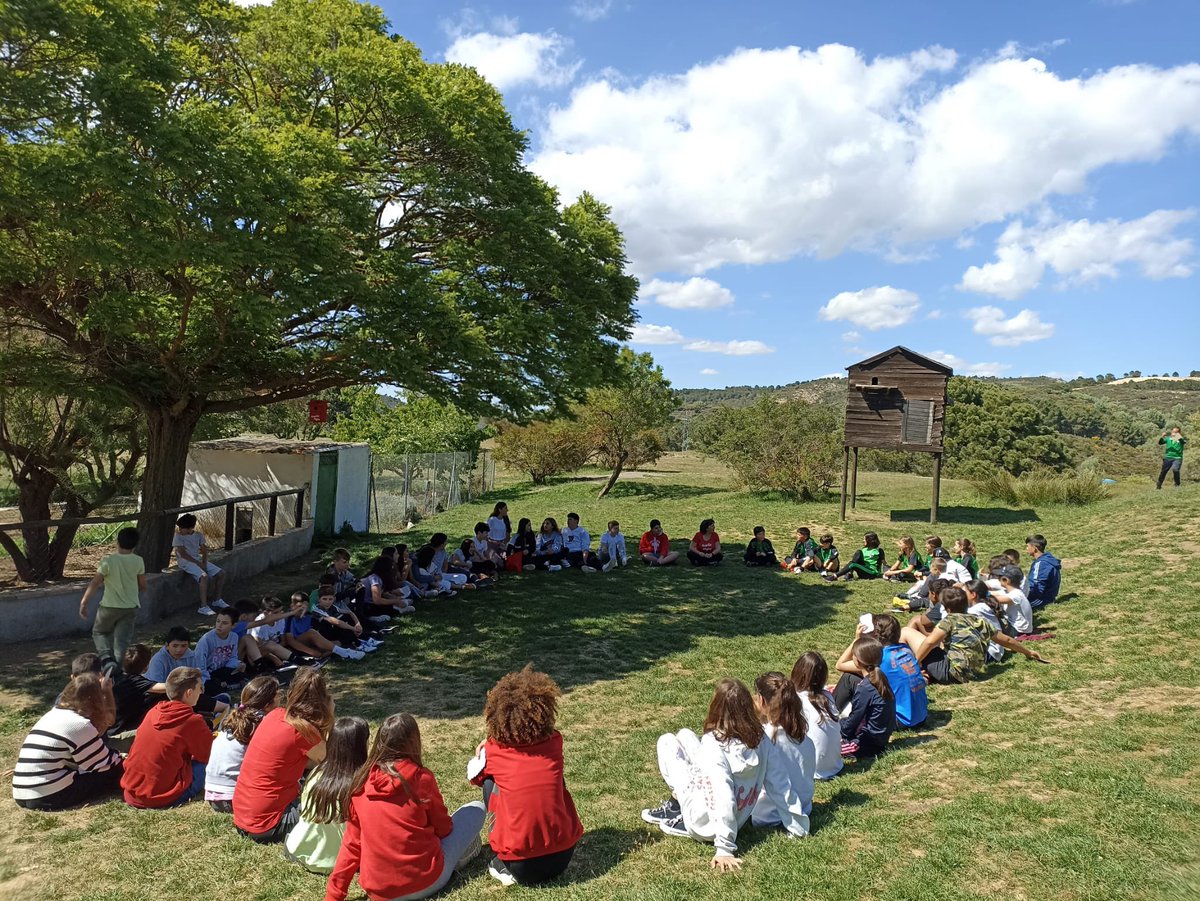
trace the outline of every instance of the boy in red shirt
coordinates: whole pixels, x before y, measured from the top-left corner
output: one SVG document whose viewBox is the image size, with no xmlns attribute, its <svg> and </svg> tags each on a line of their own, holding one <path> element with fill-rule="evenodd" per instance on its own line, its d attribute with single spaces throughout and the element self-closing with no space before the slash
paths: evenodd
<svg viewBox="0 0 1200 901">
<path fill-rule="evenodd" d="M 662 528 L 659 520 L 655 519 L 650 521 L 650 530 L 642 535 L 639 545 L 639 553 L 646 564 L 656 566 L 662 566 L 674 564 L 678 558 L 678 552 L 671 551 L 669 538 Z"/>
<path fill-rule="evenodd" d="M 563 740 L 555 725 L 559 688 L 548 675 L 534 671 L 531 664 L 521 671 L 504 676 L 489 693 L 484 712 L 488 736 L 477 748 L 476 755 L 468 765 L 468 776 L 471 782 L 484 788 L 485 802 L 496 820 L 487 840 L 497 856 L 489 864 L 489 873 L 504 885 L 534 885 L 554 879 L 564 872 L 584 831 L 564 779 Z"/>
<path fill-rule="evenodd" d="M 166 681 L 167 700 L 153 707 L 142 721 L 125 764 L 121 785 L 126 803 L 137 808 L 163 808 L 181 805 L 200 794 L 204 787 L 205 770 L 213 739 L 212 731 L 194 708 L 202 693 L 203 684 L 200 670 L 190 667 L 179 667 L 171 672 Z"/>
</svg>

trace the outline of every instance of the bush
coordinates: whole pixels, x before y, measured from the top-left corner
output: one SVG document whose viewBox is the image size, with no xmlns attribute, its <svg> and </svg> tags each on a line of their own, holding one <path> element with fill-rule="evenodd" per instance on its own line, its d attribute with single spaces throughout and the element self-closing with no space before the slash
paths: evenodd
<svg viewBox="0 0 1200 901">
<path fill-rule="evenodd" d="M 1066 505 L 1087 505 L 1106 498 L 1109 493 L 1096 474 L 1089 469 L 1078 472 L 1057 473 L 1046 471 L 1036 471 L 1017 477 L 1001 470 L 996 470 L 973 482 L 976 489 L 985 497 L 1011 507 L 1023 506 Z"/>
<path fill-rule="evenodd" d="M 545 484 L 550 476 L 577 470 L 589 459 L 591 450 L 587 437 L 577 423 L 565 419 L 552 422 L 536 422 L 526 426 L 509 425 L 502 428 L 496 440 L 494 455 L 498 461 L 529 474 L 535 485 Z"/>
<path fill-rule="evenodd" d="M 779 491 L 800 500 L 810 500 L 829 491 L 835 482 L 840 448 L 841 425 L 839 417 L 831 410 L 796 400 L 780 402 L 765 396 L 751 406 L 739 409 L 727 408 L 721 416 L 722 431 L 705 441 L 708 449 L 734 470 L 739 482 L 747 488 Z"/>
</svg>

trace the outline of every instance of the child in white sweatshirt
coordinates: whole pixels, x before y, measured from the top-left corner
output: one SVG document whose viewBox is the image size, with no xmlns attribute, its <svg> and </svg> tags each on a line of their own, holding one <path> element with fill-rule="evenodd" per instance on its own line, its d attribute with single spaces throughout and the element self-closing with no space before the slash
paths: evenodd
<svg viewBox="0 0 1200 901">
<path fill-rule="evenodd" d="M 738 831 L 749 819 L 764 792 L 788 832 L 796 837 L 808 834 L 808 820 L 801 797 L 788 779 L 787 767 L 774 743 L 766 738 L 747 687 L 735 679 L 721 679 L 711 702 L 701 738 L 689 729 L 659 737 L 657 748 L 659 769 L 673 796 L 655 808 L 641 811 L 644 821 L 658 825 L 664 833 L 715 844 L 715 853 L 709 866 L 722 872 L 740 869 L 736 840 Z"/>
<path fill-rule="evenodd" d="M 608 572 L 616 566 L 627 566 L 628 558 L 625 536 L 620 532 L 620 525 L 618 521 L 614 520 L 608 523 L 607 530 L 600 538 L 598 558 L 603 571 Z"/>
<path fill-rule="evenodd" d="M 801 819 L 807 835 L 813 798 L 816 767 L 816 748 L 812 739 L 807 736 L 807 723 L 801 701 L 790 680 L 780 672 L 767 672 L 756 678 L 754 701 L 767 741 L 774 745 L 775 754 L 771 759 L 781 761 L 791 787 L 800 798 L 804 815 Z M 755 826 L 778 826 L 782 823 L 778 810 L 765 793 L 760 795 L 751 815 Z"/>
</svg>

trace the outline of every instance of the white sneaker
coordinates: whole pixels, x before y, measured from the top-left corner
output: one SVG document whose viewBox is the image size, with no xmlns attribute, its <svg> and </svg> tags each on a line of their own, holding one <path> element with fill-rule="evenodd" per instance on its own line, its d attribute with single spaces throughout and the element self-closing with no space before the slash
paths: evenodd
<svg viewBox="0 0 1200 901">
<path fill-rule="evenodd" d="M 361 660 L 366 656 L 363 652 L 339 646 L 334 646 L 333 650 L 333 654 L 343 659 L 356 660 Z"/>
<path fill-rule="evenodd" d="M 561 569 L 566 569 L 571 568 L 571 564 L 569 560 L 564 559 L 561 565 Z"/>
<path fill-rule="evenodd" d="M 611 558 L 605 562 L 602 567 L 602 571 L 606 573 L 610 572 L 616 564 L 615 560 Z"/>
<path fill-rule="evenodd" d="M 562 570 L 564 568 L 560 565 L 555 564 L 551 564 L 547 566 L 547 570 L 551 572 L 557 572 Z"/>
<path fill-rule="evenodd" d="M 489 874 L 503 885 L 507 887 L 516 884 L 516 880 L 513 875 L 499 858 L 494 857 L 489 864 L 488 869 Z"/>
<path fill-rule="evenodd" d="M 207 605 L 203 605 L 198 608 L 197 613 L 204 616 L 215 616 L 216 611 L 211 607 Z"/>
<path fill-rule="evenodd" d="M 415 606 L 407 606 L 403 607 L 396 607 L 395 610 L 397 615 L 406 615 L 411 614 L 416 612 Z"/>
<path fill-rule="evenodd" d="M 230 605 L 221 598 L 219 598 L 212 602 L 210 606 L 215 609 L 220 610 L 225 609 L 229 609 Z"/>
<path fill-rule="evenodd" d="M 384 625 L 391 622 L 391 617 L 387 615 L 368 616 L 368 620 L 373 623 L 379 625 Z"/>
<path fill-rule="evenodd" d="M 378 650 L 378 646 L 360 640 L 358 647 L 355 650 L 363 654 L 368 654 L 376 652 Z"/>
<path fill-rule="evenodd" d="M 598 572 L 597 568 L 587 565 L 581 566 L 581 571 L 585 573 L 594 573 Z"/>
</svg>

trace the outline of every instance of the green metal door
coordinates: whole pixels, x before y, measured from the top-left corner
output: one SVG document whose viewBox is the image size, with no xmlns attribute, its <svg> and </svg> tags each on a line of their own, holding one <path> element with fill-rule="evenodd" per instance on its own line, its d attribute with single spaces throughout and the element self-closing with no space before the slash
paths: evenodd
<svg viewBox="0 0 1200 901">
<path fill-rule="evenodd" d="M 335 514 L 338 480 L 338 451 L 328 451 L 318 454 L 317 484 L 316 488 L 314 522 L 314 535 L 326 537 L 332 536 L 336 531 Z"/>
</svg>

